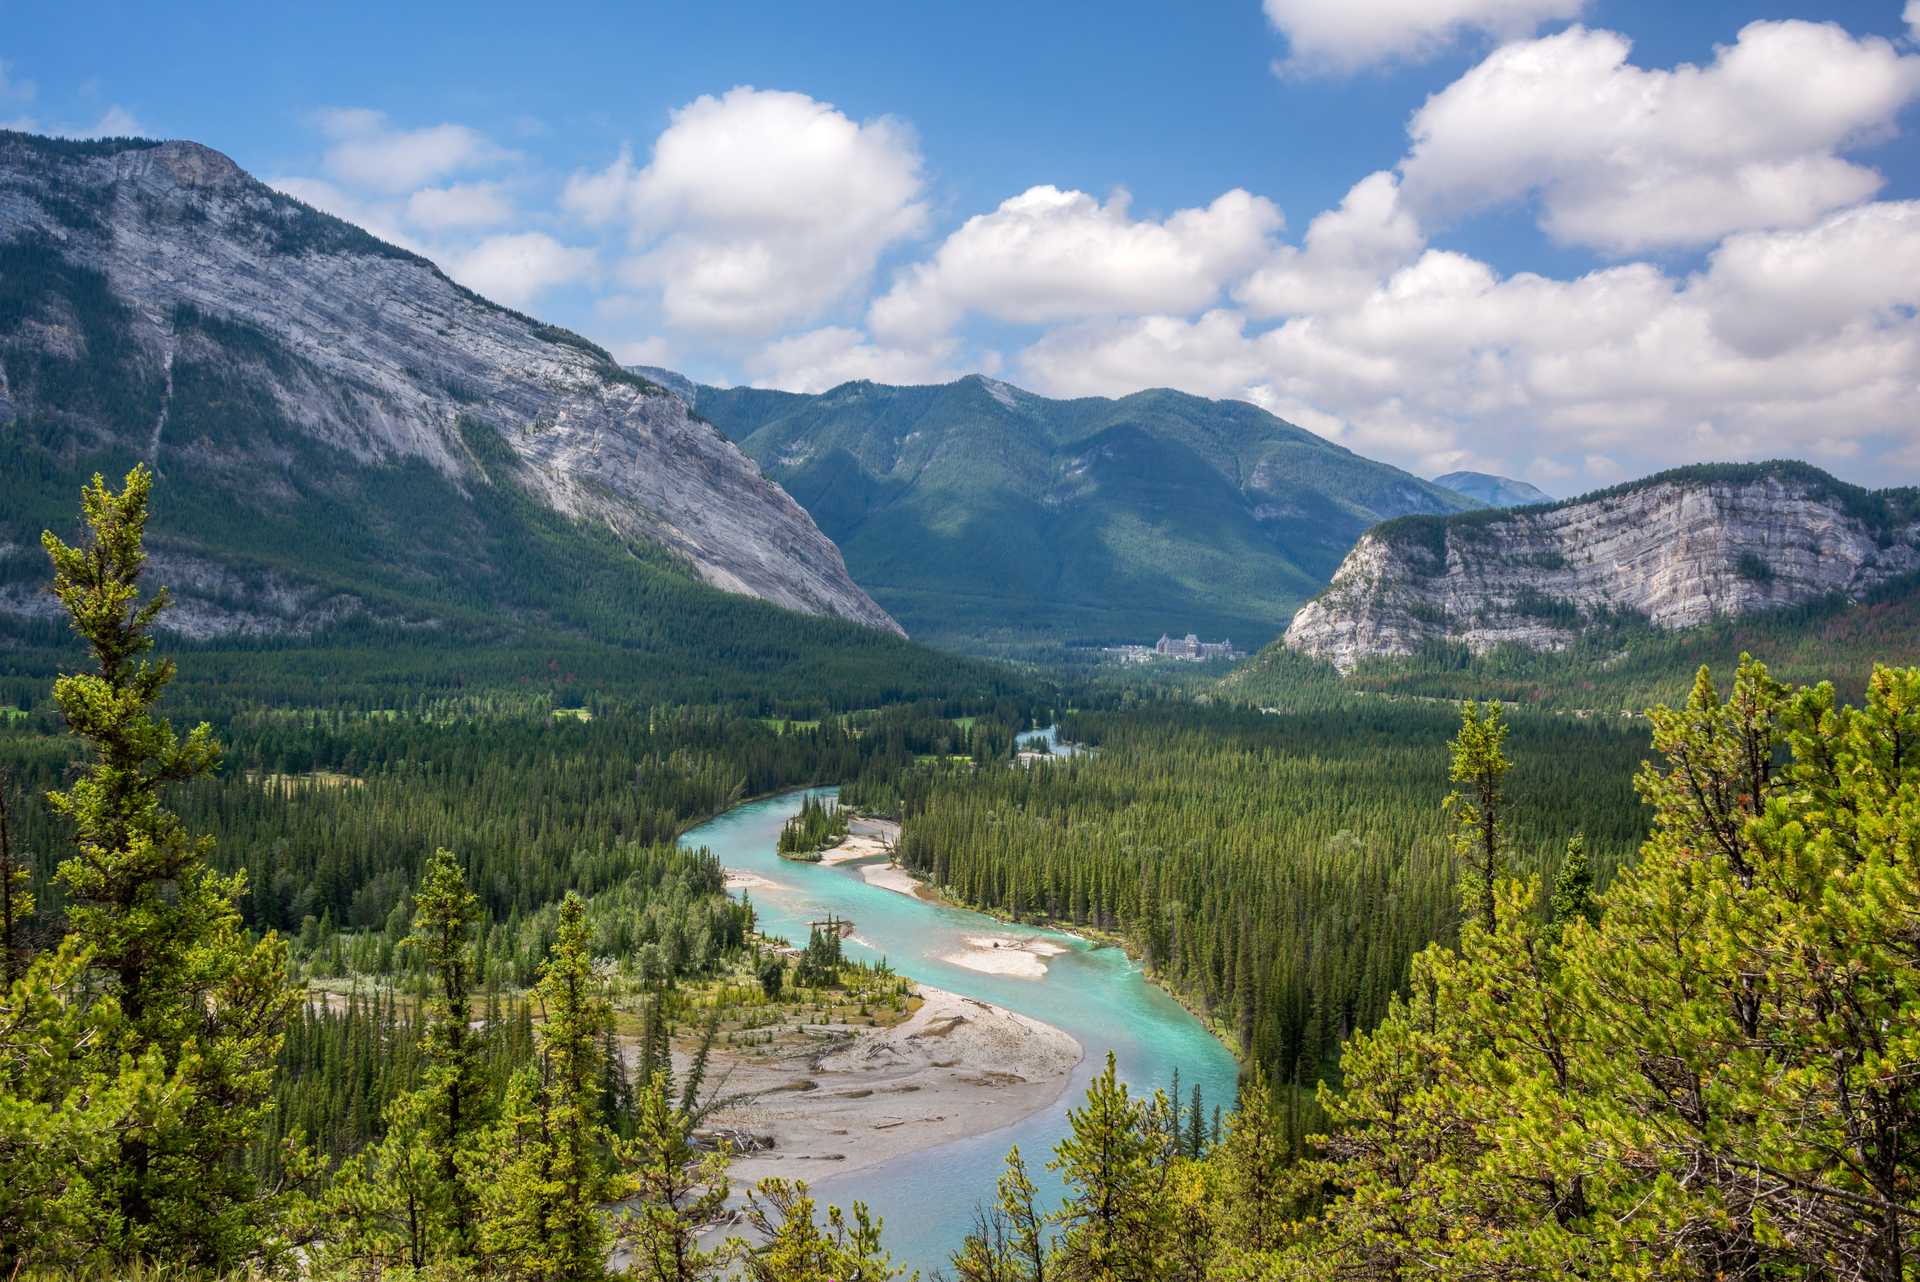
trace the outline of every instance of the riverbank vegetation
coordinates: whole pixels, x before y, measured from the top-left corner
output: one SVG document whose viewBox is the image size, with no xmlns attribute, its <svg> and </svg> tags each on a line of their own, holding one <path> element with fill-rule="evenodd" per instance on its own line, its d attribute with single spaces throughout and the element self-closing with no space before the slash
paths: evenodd
<svg viewBox="0 0 1920 1282">
<path fill-rule="evenodd" d="M 1034 1282 L 1046 1275 L 1124 1279 L 1613 1277 L 1898 1279 L 1913 1276 L 1920 1117 L 1920 973 L 1913 940 L 1919 901 L 1920 669 L 1875 671 L 1863 707 L 1841 707 L 1829 686 L 1792 688 L 1744 661 L 1725 697 L 1703 670 L 1684 705 L 1650 714 L 1656 759 L 1635 778 L 1653 816 L 1637 860 L 1597 891 L 1580 844 L 1571 845 L 1554 877 L 1499 872 L 1508 842 L 1498 805 L 1504 752 L 1498 716 L 1470 709 L 1455 744 L 1453 817 L 1462 847 L 1491 852 L 1488 863 L 1463 863 L 1458 943 L 1420 949 L 1377 1026 L 1345 1039 L 1341 1085 L 1318 1088 L 1327 1124 L 1296 1162 L 1282 1114 L 1263 1076 L 1251 1078 L 1220 1142 L 1195 1157 L 1166 1096 L 1134 1097 L 1109 1069 L 1095 1081 L 1051 1163 L 1069 1182 L 1068 1202 L 1052 1215 L 1037 1206 L 1018 1151 L 953 1266 L 964 1282 Z"/>
<path fill-rule="evenodd" d="M 823 851 L 844 839 L 848 831 L 848 815 L 837 802 L 829 802 L 817 797 L 809 797 L 803 800 L 800 811 L 782 827 L 776 842 L 777 853 L 782 857 L 795 860 L 817 862 Z"/>
<path fill-rule="evenodd" d="M 1439 805 L 1450 789 L 1446 743 L 1459 717 L 1449 706 L 1349 700 L 1334 709 L 1276 713 L 1174 705 L 1074 714 L 1063 725 L 1063 736 L 1098 750 L 1021 769 L 919 771 L 865 782 L 842 796 L 892 789 L 903 797 L 902 863 L 959 903 L 1117 938 L 1274 1083 L 1295 1087 L 1286 1104 L 1295 1147 L 1316 1121 L 1315 1084 L 1338 1079 L 1341 1042 L 1383 1018 L 1414 954 L 1432 942 L 1457 939 L 1459 863 Z M 1630 784 L 1645 738 L 1621 725 L 1545 716 L 1515 716 L 1508 857 L 1515 869 L 1551 876 L 1570 837 L 1581 832 L 1601 882 L 1631 853 L 1643 816 Z"/>
</svg>

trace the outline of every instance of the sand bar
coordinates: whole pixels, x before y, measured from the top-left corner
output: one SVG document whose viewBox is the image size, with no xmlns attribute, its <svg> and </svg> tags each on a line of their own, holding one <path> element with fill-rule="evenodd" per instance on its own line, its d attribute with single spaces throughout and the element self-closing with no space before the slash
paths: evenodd
<svg viewBox="0 0 1920 1282">
<path fill-rule="evenodd" d="M 967 949 L 942 956 L 944 961 L 980 972 L 1034 979 L 1045 978 L 1049 959 L 1065 952 L 1065 946 L 1044 939 L 1009 935 L 981 935 L 966 937 Z"/>
<path fill-rule="evenodd" d="M 854 862 L 861 860 L 891 857 L 900 833 L 900 824 L 895 821 L 854 816 L 850 819 L 848 836 L 837 845 L 822 852 L 819 860 L 821 864 L 832 865 Z"/>
<path fill-rule="evenodd" d="M 859 868 L 863 877 L 869 884 L 912 897 L 927 898 L 921 892 L 922 882 L 904 868 L 894 864 L 869 863 Z"/>
<path fill-rule="evenodd" d="M 713 1076 L 725 1078 L 725 1093 L 761 1093 L 712 1117 L 706 1129 L 750 1138 L 752 1150 L 737 1153 L 730 1171 L 736 1187 L 772 1175 L 818 1181 L 898 1156 L 1007 1126 L 1057 1101 L 1084 1052 L 1075 1038 L 1051 1025 L 974 999 L 921 985 L 924 1004 L 908 1021 L 889 1029 L 811 1028 L 812 1044 L 716 1054 Z"/>
</svg>

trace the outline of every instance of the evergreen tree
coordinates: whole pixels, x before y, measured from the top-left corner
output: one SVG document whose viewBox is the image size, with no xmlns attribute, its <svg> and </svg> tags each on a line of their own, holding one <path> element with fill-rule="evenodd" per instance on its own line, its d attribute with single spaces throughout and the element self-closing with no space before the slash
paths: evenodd
<svg viewBox="0 0 1920 1282">
<path fill-rule="evenodd" d="M 426 1064 L 422 1087 L 427 1140 L 439 1158 L 446 1207 L 445 1224 L 455 1255 L 470 1255 L 476 1216 L 474 1192 L 462 1175 L 462 1167 L 490 1121 L 491 1099 L 484 1070 L 483 1047 L 471 1028 L 472 927 L 480 918 L 479 907 L 452 852 L 441 847 L 429 860 L 415 895 L 414 929 L 407 943 L 419 953 L 434 986 L 428 1005 L 423 1047 Z"/>
<path fill-rule="evenodd" d="M 594 1282 L 605 1277 L 609 1237 L 601 1206 L 625 1195 L 629 1181 L 615 1177 L 608 1160 L 615 1141 L 601 1117 L 602 1042 L 612 1011 L 594 969 L 583 906 L 577 895 L 569 894 L 561 906 L 555 938 L 536 991 L 545 1015 L 539 1029 L 539 1062 L 517 1073 L 496 1141 L 470 1157 L 475 1166 L 464 1175 L 479 1191 L 482 1224 L 481 1253 L 493 1267 L 514 1276 L 548 1282 Z"/>
<path fill-rule="evenodd" d="M 1049 1247 L 1046 1231 L 1046 1217 L 1039 1211 L 1036 1191 L 1017 1145 L 1010 1150 L 997 1183 L 995 1205 L 977 1215 L 975 1226 L 951 1260 L 960 1282 L 1046 1282 Z"/>
<path fill-rule="evenodd" d="M 1161 1250 L 1165 1208 L 1160 1197 L 1166 1171 L 1155 1159 L 1167 1150 L 1148 1132 L 1146 1110 L 1117 1078 L 1114 1056 L 1109 1051 L 1104 1069 L 1095 1077 L 1080 1108 L 1069 1111 L 1070 1134 L 1059 1143 L 1049 1168 L 1058 1171 L 1069 1187 L 1066 1200 L 1052 1218 L 1062 1228 L 1054 1273 L 1065 1282 L 1147 1282 L 1156 1277 L 1156 1261 Z"/>
<path fill-rule="evenodd" d="M 12 778 L 9 772 L 0 771 L 0 986 L 10 987 L 24 975 L 27 953 L 22 933 L 33 913 L 35 900 L 30 890 L 30 871 L 16 856 L 13 845 L 11 809 Z"/>
<path fill-rule="evenodd" d="M 1238 1108 L 1226 1119 L 1224 1138 L 1215 1151 L 1221 1182 L 1220 1240 L 1225 1251 L 1237 1259 L 1257 1258 L 1280 1247 L 1286 1223 L 1295 1209 L 1288 1178 L 1291 1155 L 1275 1113 L 1273 1095 L 1263 1076 L 1256 1072 L 1242 1084 Z"/>
<path fill-rule="evenodd" d="M 753 1282 L 889 1282 L 903 1274 L 880 1245 L 881 1223 L 872 1219 L 864 1205 L 856 1202 L 849 1215 L 830 1205 L 824 1230 L 815 1220 L 815 1204 L 805 1183 L 768 1178 L 750 1191 L 745 1211 L 746 1224 L 762 1241 L 741 1258 L 746 1277 Z"/>
<path fill-rule="evenodd" d="M 120 1148 L 135 1137 L 148 1140 L 180 1124 L 179 1103 L 189 1097 L 185 1065 L 169 1070 L 159 1048 L 149 1048 L 140 1060 L 109 1061 L 89 1051 L 117 1034 L 120 1015 L 111 998 L 91 996 L 86 953 L 70 939 L 58 949 L 38 956 L 0 1001 L 0 1225 L 0 1268 L 10 1277 L 33 1269 L 79 1269 L 89 1262 L 110 1266 L 117 1257 L 111 1196 Z"/>
<path fill-rule="evenodd" d="M 1185 1154 L 1188 1158 L 1196 1160 L 1204 1156 L 1207 1145 L 1205 1113 L 1201 1086 L 1197 1081 L 1192 1087 L 1187 1119 L 1185 1141 Z"/>
<path fill-rule="evenodd" d="M 1599 1062 L 1611 1148 L 1637 1192 L 1659 1195 L 1653 1210 L 1633 1225 L 1622 1249 L 1682 1256 L 1703 1272 L 1787 1271 L 1889 1280 L 1913 1275 L 1914 1190 L 1920 1187 L 1920 981 L 1912 941 L 1920 889 L 1915 836 L 1920 826 L 1920 671 L 1875 669 L 1864 708 L 1838 708 L 1830 685 L 1791 691 L 1744 659 L 1724 703 L 1704 669 L 1685 707 L 1651 714 L 1662 765 L 1645 767 L 1639 783 L 1657 814 L 1639 863 L 1614 883 L 1579 974 L 1609 1053 Z"/>
<path fill-rule="evenodd" d="M 400 1268 L 418 1270 L 453 1255 L 465 1237 L 455 1238 L 451 1215 L 454 1197 L 432 1137 L 435 1129 L 430 1113 L 431 1097 L 422 1090 L 397 1096 L 383 1113 L 385 1131 L 380 1139 L 347 1159 L 307 1213 L 297 1219 L 296 1228 L 313 1240 L 312 1256 L 318 1270 L 338 1269 L 352 1275 L 379 1276 L 384 1270 Z"/>
<path fill-rule="evenodd" d="M 727 1175 L 728 1155 L 724 1148 L 702 1152 L 693 1146 L 691 1119 L 673 1103 L 670 1081 L 657 1074 L 643 1085 L 639 1094 L 634 1140 L 620 1150 L 632 1169 L 634 1207 L 618 1223 L 619 1238 L 631 1255 L 633 1274 L 645 1282 L 697 1282 L 717 1276 L 730 1254 L 726 1248 L 702 1249 L 698 1238 L 704 1229 L 722 1217 L 730 1193 Z"/>
<path fill-rule="evenodd" d="M 1498 701 L 1481 705 L 1469 700 L 1462 704 L 1460 730 L 1450 745 L 1451 758 L 1449 778 L 1458 787 L 1445 801 L 1455 820 L 1454 847 L 1463 864 L 1462 903 L 1466 915 L 1477 915 L 1484 928 L 1493 928 L 1495 885 L 1504 869 L 1505 777 L 1511 767 L 1503 752 L 1507 730 Z"/>
<path fill-rule="evenodd" d="M 494 1174 L 485 1170 L 487 1133 L 493 1098 L 484 1046 L 469 1027 L 470 928 L 480 914 L 453 854 L 440 848 L 429 861 L 414 897 L 413 933 L 404 942 L 424 963 L 429 990 L 417 1049 L 423 1065 L 417 1088 L 393 1094 L 383 1113 L 382 1139 L 346 1160 L 310 1211 L 319 1261 L 354 1268 L 465 1266 L 477 1251 L 478 1203 L 475 1174 L 485 1183 Z M 393 1018 L 389 1014 L 387 1036 L 392 1038 Z"/>
<path fill-rule="evenodd" d="M 170 603 L 164 589 L 140 600 L 151 474 L 142 464 L 131 471 L 117 494 L 96 475 L 81 497 L 90 539 L 76 549 L 47 532 L 42 539 L 54 567 L 53 589 L 92 656 L 96 671 L 60 677 L 53 699 L 92 759 L 72 786 L 48 793 L 48 802 L 74 829 L 78 852 L 59 866 L 74 952 L 109 986 L 113 1012 L 82 1052 L 98 1059 L 97 1079 L 112 1078 L 121 1062 L 140 1065 L 178 1091 L 154 1125 L 125 1127 L 112 1145 L 112 1159 L 86 1172 L 101 1212 L 90 1233 L 93 1253 L 118 1262 L 146 1257 L 221 1269 L 263 1251 L 270 1207 L 243 1160 L 271 1107 L 272 1069 L 285 1026 L 299 1000 L 286 981 L 285 946 L 274 934 L 250 940 L 236 906 L 247 886 L 243 872 L 221 877 L 207 865 L 212 839 L 192 834 L 163 801 L 167 787 L 217 771 L 222 751 L 205 723 L 182 738 L 153 709 L 176 672 L 172 660 L 149 660 L 154 622 Z"/>
<path fill-rule="evenodd" d="M 1599 909 L 1594 893 L 1594 880 L 1587 854 L 1584 836 L 1577 834 L 1569 840 L 1560 869 L 1556 875 L 1550 905 L 1552 922 L 1556 929 L 1563 929 L 1567 923 L 1577 919 L 1592 925 L 1599 917 Z"/>
</svg>

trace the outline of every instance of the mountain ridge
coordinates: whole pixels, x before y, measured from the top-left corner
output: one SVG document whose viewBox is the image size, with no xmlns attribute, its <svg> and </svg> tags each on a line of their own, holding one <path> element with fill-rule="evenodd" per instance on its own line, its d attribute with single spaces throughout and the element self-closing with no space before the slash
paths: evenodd
<svg viewBox="0 0 1920 1282">
<path fill-rule="evenodd" d="M 1283 643 L 1294 651 L 1330 661 L 1344 673 L 1368 659 L 1412 656 L 1433 645 L 1456 645 L 1477 656 L 1507 645 L 1534 651 L 1566 649 L 1588 630 L 1630 621 L 1667 631 L 1835 598 L 1855 601 L 1920 569 L 1920 489 L 1864 490 L 1801 462 L 1777 460 L 1758 464 L 1702 465 L 1671 470 L 1556 503 L 1517 509 L 1488 509 L 1447 518 L 1409 517 L 1381 524 L 1362 537 L 1324 592 L 1297 612 Z"/>
<path fill-rule="evenodd" d="M 185 585 L 172 623 L 205 635 L 305 634 L 352 614 L 406 623 L 410 611 L 373 602 L 347 577 L 304 572 L 298 516 L 398 488 L 420 509 L 367 514 L 390 525 L 408 564 L 378 566 L 403 604 L 411 584 L 438 585 L 431 562 L 453 556 L 507 485 L 585 534 L 598 529 L 623 546 L 595 553 L 769 603 L 899 633 L 898 625 L 849 578 L 839 553 L 802 509 L 737 448 L 657 384 L 623 370 L 596 344 L 479 297 L 421 258 L 258 183 L 223 154 L 195 142 L 120 139 L 81 144 L 0 131 L 0 423 L 17 476 L 34 494 L 0 534 L 0 612 L 39 614 L 45 606 L 30 589 L 34 516 L 50 520 L 72 496 L 41 491 L 96 466 L 115 472 L 138 457 L 231 497 L 278 531 L 269 548 L 222 545 L 163 524 L 155 552 Z M 222 567 L 264 559 L 230 582 Z M 243 610 L 221 597 L 258 596 Z"/>
<path fill-rule="evenodd" d="M 1048 398 L 977 373 L 946 383 L 902 387 L 857 379 L 816 394 L 693 385 L 692 410 L 721 429 L 795 496 L 842 549 L 853 576 L 915 633 L 962 648 L 990 649 L 999 643 L 1138 640 L 1193 630 L 1259 642 L 1278 633 L 1299 602 L 1322 586 L 1360 531 L 1393 514 L 1467 510 L 1472 501 L 1316 436 L 1247 402 L 1211 400 L 1160 387 L 1118 397 Z M 666 383 L 673 372 L 641 365 L 641 374 Z"/>
<path fill-rule="evenodd" d="M 1554 502 L 1552 496 L 1527 482 L 1493 474 L 1468 470 L 1451 472 L 1432 478 L 1433 483 L 1492 507 L 1528 506 Z"/>
</svg>

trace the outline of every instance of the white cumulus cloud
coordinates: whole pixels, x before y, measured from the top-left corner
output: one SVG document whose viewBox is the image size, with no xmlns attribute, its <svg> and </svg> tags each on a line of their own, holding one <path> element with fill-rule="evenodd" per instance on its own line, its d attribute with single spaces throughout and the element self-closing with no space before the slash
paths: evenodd
<svg viewBox="0 0 1920 1282">
<path fill-rule="evenodd" d="M 773 341 L 747 360 L 747 371 L 755 385 L 800 392 L 821 392 L 849 381 L 864 380 L 895 384 L 925 384 L 952 381 L 964 372 L 950 362 L 957 345 L 951 340 L 940 340 L 921 348 L 892 347 L 875 344 L 858 330 L 833 325 Z"/>
<path fill-rule="evenodd" d="M 566 246 L 545 232 L 520 232 L 489 237 L 444 262 L 450 276 L 484 296 L 513 307 L 524 307 L 551 288 L 591 280 L 596 270 L 596 256 L 591 249 Z"/>
<path fill-rule="evenodd" d="M 392 127 L 383 113 L 365 108 L 339 108 L 320 113 L 316 122 L 333 141 L 323 157 L 326 170 L 337 181 L 386 193 L 401 193 L 444 178 L 454 173 L 496 163 L 510 155 L 489 141 L 484 134 L 465 125 L 446 123 L 410 129 Z"/>
<path fill-rule="evenodd" d="M 1386 273 L 1360 298 L 1343 283 L 1325 307 L 1264 330 L 1251 329 L 1243 312 L 1218 308 L 1195 317 L 1147 316 L 1068 327 L 1047 335 L 1018 357 L 1019 372 L 1039 390 L 1063 394 L 1120 393 L 1151 380 L 1210 395 L 1241 395 L 1358 449 L 1425 472 L 1460 466 L 1578 478 L 1562 489 L 1701 459 L 1799 456 L 1870 478 L 1912 473 L 1913 406 L 1920 381 L 1920 202 L 1883 202 L 1831 215 L 1809 228 L 1745 233 L 1727 241 L 1698 273 L 1676 276 L 1647 263 L 1627 263 L 1563 280 L 1523 272 L 1508 276 L 1465 254 L 1433 249 Z"/>
<path fill-rule="evenodd" d="M 1579 17 L 1586 0 L 1264 0 L 1264 11 L 1271 25 L 1288 39 L 1289 55 L 1279 70 L 1302 73 L 1346 73 L 1374 63 L 1420 61 L 1440 53 L 1470 33 L 1503 38 L 1529 35 L 1545 23 Z"/>
<path fill-rule="evenodd" d="M 969 312 L 1024 324 L 1130 312 L 1195 310 L 1213 303 L 1224 285 L 1266 255 L 1283 219 L 1272 202 L 1241 190 L 1229 191 L 1204 208 L 1181 210 L 1162 220 L 1132 218 L 1124 191 L 1103 203 L 1085 193 L 1041 185 L 1003 202 L 994 212 L 973 217 L 944 241 L 930 260 L 909 268 L 871 308 L 870 323 L 876 335 L 893 340 L 922 340 L 948 330 Z"/>
<path fill-rule="evenodd" d="M 1920 96 L 1920 55 L 1902 55 L 1884 38 L 1851 36 L 1837 25 L 1790 21 L 1751 23 L 1707 65 L 1646 70 L 1629 64 L 1630 42 L 1618 33 L 1576 27 L 1549 37 L 1506 45 L 1426 102 L 1408 125 L 1413 147 L 1401 165 L 1405 195 L 1430 221 L 1528 197 L 1538 197 L 1541 224 L 1556 240 L 1617 252 L 1709 245 L 1733 231 L 1808 225 L 1832 211 L 1869 199 L 1882 185 L 1881 175 L 1840 155 L 1851 143 L 1886 136 L 1902 108 Z"/>
<path fill-rule="evenodd" d="M 432 230 L 496 226 L 514 220 L 516 211 L 498 184 L 489 183 L 457 183 L 442 187 L 422 188 L 411 193 L 407 201 L 406 214 L 411 222 Z"/>
<path fill-rule="evenodd" d="M 1369 293 L 1383 273 L 1413 260 L 1427 243 L 1418 223 L 1402 202 L 1396 176 L 1383 170 L 1368 176 L 1349 190 L 1338 208 L 1318 215 L 1308 227 L 1303 247 L 1283 246 L 1232 292 L 1255 315 L 1270 316 L 1321 311 L 1355 302 Z"/>
<path fill-rule="evenodd" d="M 625 151 L 604 171 L 574 176 L 563 195 L 563 208 L 590 224 L 625 223 L 632 251 L 621 270 L 628 285 L 659 290 L 663 315 L 674 325 L 711 334 L 753 336 L 809 320 L 863 288 L 887 248 L 924 230 L 927 218 L 921 157 L 912 131 L 890 117 L 856 122 L 833 107 L 803 94 L 742 86 L 717 97 L 704 95 L 676 112 L 643 168 Z"/>
</svg>

